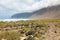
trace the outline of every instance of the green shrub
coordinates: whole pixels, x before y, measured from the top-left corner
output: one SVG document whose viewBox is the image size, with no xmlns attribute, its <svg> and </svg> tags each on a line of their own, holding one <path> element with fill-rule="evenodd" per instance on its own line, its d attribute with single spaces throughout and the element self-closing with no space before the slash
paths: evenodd
<svg viewBox="0 0 60 40">
<path fill-rule="evenodd" d="M 40 38 L 42 35 L 37 33 L 36 34 L 35 32 L 34 37 Z"/>
<path fill-rule="evenodd" d="M 22 28 L 22 30 L 27 31 L 31 29 L 29 28 L 26 27 Z"/>
<path fill-rule="evenodd" d="M 20 38 L 20 34 L 16 32 L 5 32 L 3 36 L 5 39 L 10 40 L 18 40 Z"/>
</svg>

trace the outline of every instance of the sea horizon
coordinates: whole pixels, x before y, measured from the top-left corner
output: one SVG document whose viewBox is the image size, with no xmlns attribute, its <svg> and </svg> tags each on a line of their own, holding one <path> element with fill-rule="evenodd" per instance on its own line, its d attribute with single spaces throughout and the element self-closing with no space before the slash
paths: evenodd
<svg viewBox="0 0 60 40">
<path fill-rule="evenodd" d="M 28 19 L 0 19 L 0 21 L 14 21 L 25 20 L 30 20 Z"/>
</svg>

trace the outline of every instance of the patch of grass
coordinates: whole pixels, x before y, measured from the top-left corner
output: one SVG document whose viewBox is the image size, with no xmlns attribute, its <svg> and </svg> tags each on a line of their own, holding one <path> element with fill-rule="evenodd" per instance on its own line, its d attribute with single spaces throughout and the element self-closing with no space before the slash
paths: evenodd
<svg viewBox="0 0 60 40">
<path fill-rule="evenodd" d="M 40 38 L 42 35 L 37 33 L 36 34 L 35 32 L 34 37 Z"/>
<path fill-rule="evenodd" d="M 22 30 L 27 31 L 32 29 L 25 27 L 23 28 L 22 29 Z"/>
<path fill-rule="evenodd" d="M 60 28 L 60 26 L 56 26 L 59 28 Z"/>
</svg>

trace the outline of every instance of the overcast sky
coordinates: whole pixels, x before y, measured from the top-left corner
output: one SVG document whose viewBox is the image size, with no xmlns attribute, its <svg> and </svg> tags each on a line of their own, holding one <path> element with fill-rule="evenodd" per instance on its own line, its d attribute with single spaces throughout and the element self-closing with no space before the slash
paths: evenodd
<svg viewBox="0 0 60 40">
<path fill-rule="evenodd" d="M 29 12 L 40 9 L 46 7 L 56 5 L 60 5 L 60 0 L 0 0 L 0 18 L 3 14 L 5 16 L 3 17 L 10 15 L 21 12 Z"/>
</svg>

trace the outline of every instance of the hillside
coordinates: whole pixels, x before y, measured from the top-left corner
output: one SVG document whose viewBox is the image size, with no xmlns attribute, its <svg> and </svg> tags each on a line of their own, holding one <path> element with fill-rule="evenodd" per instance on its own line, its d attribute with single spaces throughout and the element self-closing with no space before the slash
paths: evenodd
<svg viewBox="0 0 60 40">
<path fill-rule="evenodd" d="M 28 18 L 34 14 L 35 13 L 31 13 L 25 12 L 27 13 L 17 13 L 11 16 L 11 18 L 21 18 L 25 19 Z"/>
<path fill-rule="evenodd" d="M 58 6 L 54 6 L 41 9 L 36 12 L 35 13 L 35 14 L 28 18 L 33 19 L 60 19 L 60 5 L 56 5 Z"/>
</svg>

